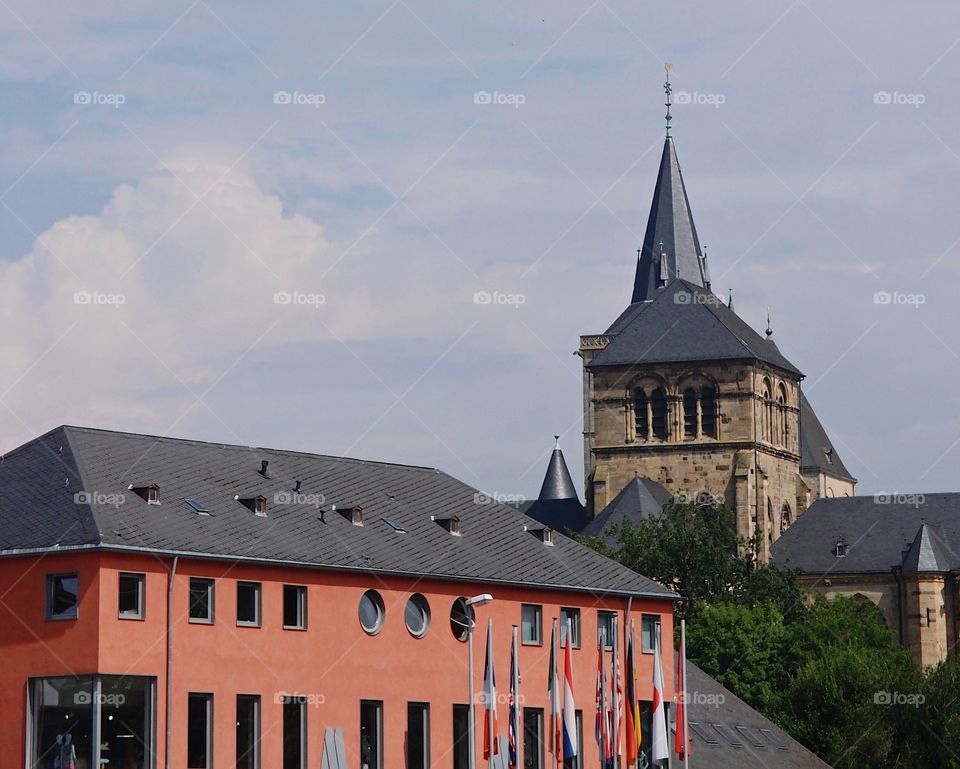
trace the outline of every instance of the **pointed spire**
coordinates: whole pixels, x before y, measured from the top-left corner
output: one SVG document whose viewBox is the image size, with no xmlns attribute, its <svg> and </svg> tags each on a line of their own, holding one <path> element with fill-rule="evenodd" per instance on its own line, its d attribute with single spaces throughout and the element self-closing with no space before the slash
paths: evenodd
<svg viewBox="0 0 960 769">
<path fill-rule="evenodd" d="M 555 435 L 555 443 L 538 499 L 543 500 L 578 499 L 577 493 L 559 445 L 559 435 Z"/>
<path fill-rule="evenodd" d="M 667 95 L 667 130 L 657 180 L 636 272 L 631 302 L 640 302 L 652 299 L 657 290 L 671 278 L 680 275 L 689 282 L 706 287 L 705 266 L 671 133 L 672 117 L 670 113 L 672 87 L 668 79 L 665 88 Z"/>
<path fill-rule="evenodd" d="M 768 305 L 767 312 L 767 326 L 765 331 L 766 341 L 772 341 L 773 335 L 773 331 L 771 325 L 771 320 L 770 309 Z"/>
<path fill-rule="evenodd" d="M 733 300 L 732 289 L 728 289 L 728 308 L 733 311 Z"/>
</svg>

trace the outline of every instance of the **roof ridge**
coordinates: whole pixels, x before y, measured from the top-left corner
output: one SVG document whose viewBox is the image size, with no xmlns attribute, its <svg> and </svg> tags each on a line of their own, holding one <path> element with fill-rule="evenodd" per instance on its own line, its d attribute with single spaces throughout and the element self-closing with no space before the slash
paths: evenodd
<svg viewBox="0 0 960 769">
<path fill-rule="evenodd" d="M 158 436 L 153 434 L 65 424 L 51 430 L 46 436 L 58 430 L 64 430 L 68 435 L 70 431 L 82 433 L 91 433 L 115 435 L 131 438 L 147 439 L 165 443 L 184 444 L 199 446 L 213 446 L 225 449 L 232 449 L 248 451 L 270 452 L 277 455 L 309 457 L 390 467 L 398 467 L 435 473 L 449 474 L 440 469 L 428 466 L 354 457 L 260 446 L 246 445 L 226 442 L 168 436 Z M 40 438 L 35 438 L 27 443 L 32 443 Z"/>
</svg>

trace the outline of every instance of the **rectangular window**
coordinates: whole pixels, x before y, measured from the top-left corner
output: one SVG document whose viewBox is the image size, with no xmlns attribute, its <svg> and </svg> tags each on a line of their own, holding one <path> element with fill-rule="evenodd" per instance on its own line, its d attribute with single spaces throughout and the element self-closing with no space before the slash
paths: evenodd
<svg viewBox="0 0 960 769">
<path fill-rule="evenodd" d="M 660 615 L 655 615 L 643 614 L 641 621 L 641 646 L 642 652 L 652 654 L 655 650 L 655 645 L 660 635 Z"/>
<path fill-rule="evenodd" d="M 613 645 L 614 635 L 614 622 L 615 612 L 600 610 L 597 615 L 598 619 L 598 644 L 601 640 L 605 643 L 605 648 L 611 649 Z"/>
<path fill-rule="evenodd" d="M 71 677 L 31 679 L 28 686 L 29 702 L 28 727 L 30 736 L 27 766 L 34 767 L 67 766 L 57 748 L 62 742 L 63 734 L 69 734 L 77 765 L 98 767 L 110 764 L 128 769 L 149 769 L 153 766 L 155 721 L 153 707 L 155 692 L 155 678 L 136 676 L 69 676 Z M 94 739 L 99 728 L 99 740 Z"/>
<path fill-rule="evenodd" d="M 237 626 L 259 627 L 261 623 L 261 584 L 256 582 L 237 582 Z"/>
<path fill-rule="evenodd" d="M 307 590 L 306 586 L 288 585 L 283 585 L 283 628 L 303 630 L 307 628 Z"/>
<path fill-rule="evenodd" d="M 187 764 L 188 769 L 210 769 L 212 765 L 212 711 L 213 699 L 211 694 L 189 693 L 188 701 L 187 747 L 188 751 Z"/>
<path fill-rule="evenodd" d="M 575 710 L 575 721 L 577 732 L 577 756 L 571 759 L 564 760 L 563 764 L 566 769 L 581 769 L 584 767 L 583 742 L 583 715 L 581 710 Z"/>
<path fill-rule="evenodd" d="M 78 577 L 76 573 L 46 575 L 46 619 L 51 620 L 59 620 L 76 619 L 78 615 Z"/>
<path fill-rule="evenodd" d="M 135 619 L 140 620 L 144 619 L 145 574 L 119 573 L 118 616 L 123 619 Z"/>
<path fill-rule="evenodd" d="M 409 702 L 408 707 L 407 744 L 407 769 L 430 769 L 429 703 Z"/>
<path fill-rule="evenodd" d="M 190 577 L 189 590 L 189 621 L 195 623 L 205 623 L 212 624 L 214 620 L 214 581 L 210 579 Z"/>
<path fill-rule="evenodd" d="M 469 769 L 469 706 L 462 704 L 453 704 L 453 769 Z"/>
<path fill-rule="evenodd" d="M 530 645 L 542 645 L 542 607 L 539 605 L 523 604 L 521 608 L 521 615 L 522 643 Z"/>
<path fill-rule="evenodd" d="M 522 717 L 523 729 L 523 769 L 544 769 L 544 710 L 537 708 L 524 708 Z"/>
<path fill-rule="evenodd" d="M 236 769 L 259 769 L 260 763 L 260 695 L 238 694 L 236 700 Z"/>
<path fill-rule="evenodd" d="M 360 769 L 383 769 L 382 744 L 383 703 L 379 701 L 369 701 L 363 700 L 360 706 Z"/>
<path fill-rule="evenodd" d="M 283 705 L 283 769 L 306 769 L 307 764 L 306 755 L 307 736 L 306 703 L 303 697 L 285 697 Z"/>
<path fill-rule="evenodd" d="M 580 620 L 580 610 L 577 608 L 569 608 L 565 607 L 560 609 L 560 621 L 561 629 L 560 633 L 561 641 L 561 648 L 565 647 L 566 643 L 567 622 L 569 621 L 572 640 L 572 648 L 576 649 L 581 647 Z"/>
</svg>

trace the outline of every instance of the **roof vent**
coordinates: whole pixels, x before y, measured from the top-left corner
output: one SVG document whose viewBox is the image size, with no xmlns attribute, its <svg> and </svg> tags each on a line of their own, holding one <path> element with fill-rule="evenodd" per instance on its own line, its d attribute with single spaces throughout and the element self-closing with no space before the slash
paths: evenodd
<svg viewBox="0 0 960 769">
<path fill-rule="evenodd" d="M 132 484 L 128 485 L 128 490 L 132 491 L 150 504 L 156 505 L 160 505 L 160 488 L 158 484 L 152 482 L 142 486 L 136 486 Z"/>
<path fill-rule="evenodd" d="M 268 472 L 269 460 L 261 460 L 261 466 L 259 472 L 263 477 L 268 477 Z"/>
<path fill-rule="evenodd" d="M 301 489 L 302 481 L 300 480 L 296 480 L 295 485 L 294 492 L 299 493 Z"/>
<path fill-rule="evenodd" d="M 442 518 L 436 518 L 435 516 L 431 516 L 431 520 L 443 527 L 449 534 L 456 536 L 461 536 L 461 520 L 459 516 L 454 515 L 454 516 Z"/>
<path fill-rule="evenodd" d="M 239 502 L 252 511 L 258 516 L 263 517 L 267 517 L 267 500 L 265 496 L 261 495 L 254 497 L 240 497 L 238 494 L 234 499 Z"/>
</svg>

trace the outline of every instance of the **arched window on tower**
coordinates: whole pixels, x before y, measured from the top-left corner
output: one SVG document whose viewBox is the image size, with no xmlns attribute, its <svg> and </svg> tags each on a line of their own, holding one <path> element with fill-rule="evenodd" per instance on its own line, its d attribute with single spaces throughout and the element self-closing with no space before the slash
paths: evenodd
<svg viewBox="0 0 960 769">
<path fill-rule="evenodd" d="M 666 394 L 662 388 L 656 388 L 651 395 L 651 410 L 652 432 L 654 437 L 663 440 L 667 440 L 667 407 Z"/>
<path fill-rule="evenodd" d="M 701 389 L 700 409 L 701 411 L 701 432 L 703 436 L 715 438 L 718 438 L 717 427 L 716 398 L 715 389 L 708 385 Z"/>
<path fill-rule="evenodd" d="M 788 529 L 792 522 L 792 516 L 791 509 L 788 503 L 784 502 L 781 511 L 781 516 L 780 527 L 781 533 L 785 532 Z"/>
<path fill-rule="evenodd" d="M 698 395 L 696 390 L 689 386 L 683 393 L 684 436 L 688 438 L 694 438 L 698 437 Z"/>
<path fill-rule="evenodd" d="M 767 497 L 767 535 L 768 543 L 772 543 L 773 539 L 774 523 L 774 514 L 771 500 Z"/>
<path fill-rule="evenodd" d="M 641 388 L 637 388 L 634 392 L 634 410 L 636 433 L 637 440 L 646 441 L 649 437 L 650 416 L 648 412 L 648 400 L 645 391 Z"/>
<path fill-rule="evenodd" d="M 769 379 L 764 378 L 762 384 L 761 392 L 760 421 L 760 432 L 761 440 L 772 444 L 772 391 Z"/>
<path fill-rule="evenodd" d="M 789 444 L 789 433 L 786 406 L 786 391 L 784 386 L 781 382 L 778 386 L 778 393 L 777 398 L 779 422 L 780 428 L 778 438 L 781 446 L 787 447 Z"/>
</svg>

